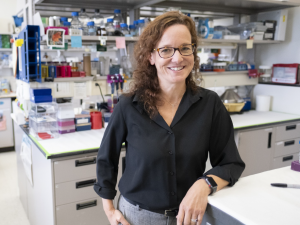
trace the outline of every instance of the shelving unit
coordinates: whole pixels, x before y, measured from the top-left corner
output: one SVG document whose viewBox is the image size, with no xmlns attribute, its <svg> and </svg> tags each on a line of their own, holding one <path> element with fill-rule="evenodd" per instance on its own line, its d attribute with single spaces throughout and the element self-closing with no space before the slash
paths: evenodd
<svg viewBox="0 0 300 225">
<path fill-rule="evenodd" d="M 11 52 L 13 50 L 10 48 L 0 48 L 0 52 Z"/>
</svg>

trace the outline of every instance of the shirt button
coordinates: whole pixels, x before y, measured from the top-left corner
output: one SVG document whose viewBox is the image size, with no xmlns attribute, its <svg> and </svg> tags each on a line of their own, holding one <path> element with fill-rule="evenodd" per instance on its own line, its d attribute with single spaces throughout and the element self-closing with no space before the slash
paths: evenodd
<svg viewBox="0 0 300 225">
<path fill-rule="evenodd" d="M 172 177 L 174 174 L 174 172 L 169 172 L 169 173 Z"/>
<path fill-rule="evenodd" d="M 172 155 L 174 153 L 171 151 L 169 151 L 169 154 Z"/>
<path fill-rule="evenodd" d="M 174 196 L 175 194 L 175 192 L 171 192 L 171 195 Z"/>
<path fill-rule="evenodd" d="M 170 135 L 174 133 L 170 132 L 168 132 L 169 135 L 170 133 Z"/>
</svg>

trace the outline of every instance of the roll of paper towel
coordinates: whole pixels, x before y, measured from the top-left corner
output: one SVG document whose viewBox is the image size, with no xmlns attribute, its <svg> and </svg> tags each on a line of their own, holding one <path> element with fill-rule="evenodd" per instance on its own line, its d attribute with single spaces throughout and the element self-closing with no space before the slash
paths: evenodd
<svg viewBox="0 0 300 225">
<path fill-rule="evenodd" d="M 256 98 L 256 111 L 268 111 L 270 110 L 271 96 L 263 95 L 257 95 Z"/>
</svg>

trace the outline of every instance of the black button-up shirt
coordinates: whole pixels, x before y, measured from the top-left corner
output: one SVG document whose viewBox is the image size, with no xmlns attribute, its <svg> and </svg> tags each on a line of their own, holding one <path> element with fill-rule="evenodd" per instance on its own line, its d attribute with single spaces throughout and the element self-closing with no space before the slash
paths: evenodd
<svg viewBox="0 0 300 225">
<path fill-rule="evenodd" d="M 116 106 L 102 140 L 97 159 L 97 182 L 94 186 L 94 190 L 104 199 L 113 199 L 116 194 L 115 186 L 117 181 L 118 165 L 121 147 L 124 141 L 126 145 L 126 168 L 119 184 L 119 190 L 124 197 L 147 209 L 167 209 L 178 207 L 189 189 L 197 179 L 203 175 L 209 153 L 212 168 L 204 175 L 213 174 L 229 182 L 231 187 L 239 178 L 246 166 L 241 159 L 234 140 L 234 133 L 232 121 L 225 107 L 216 93 L 203 88 L 193 95 L 191 90 L 187 88 L 172 122 L 170 127 L 158 113 L 152 120 L 144 110 L 137 95 L 130 97 L 121 96 L 119 102 Z"/>
</svg>

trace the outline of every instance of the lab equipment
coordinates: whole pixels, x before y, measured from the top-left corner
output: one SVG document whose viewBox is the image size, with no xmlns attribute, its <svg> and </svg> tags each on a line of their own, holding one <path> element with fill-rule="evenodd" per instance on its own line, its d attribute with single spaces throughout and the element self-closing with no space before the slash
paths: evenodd
<svg viewBox="0 0 300 225">
<path fill-rule="evenodd" d="M 108 20 L 107 18 L 107 23 L 105 29 L 107 33 L 107 36 L 114 36 L 115 30 L 113 23 L 113 19 L 109 18 Z"/>
<path fill-rule="evenodd" d="M 79 16 L 78 12 L 72 12 L 71 16 L 72 14 L 71 29 L 81 29 L 82 25 L 80 21 L 79 20 Z"/>
<path fill-rule="evenodd" d="M 96 29 L 94 25 L 94 22 L 92 21 L 87 23 L 86 35 L 89 36 L 96 36 Z"/>
<path fill-rule="evenodd" d="M 81 10 L 78 15 L 79 15 L 79 20 L 82 26 L 83 31 L 86 31 L 85 30 L 87 26 L 87 24 L 90 20 L 90 19 L 87 13 L 86 12 L 85 8 L 81 8 Z M 84 33 L 86 32 L 82 32 Z"/>
<path fill-rule="evenodd" d="M 100 112 L 92 112 L 90 113 L 91 117 L 91 125 L 92 123 L 91 128 L 94 129 L 101 129 L 102 127 L 102 113 Z"/>
<path fill-rule="evenodd" d="M 90 114 L 76 114 L 74 120 L 76 125 L 79 124 L 84 124 L 89 123 L 91 122 L 91 118 Z"/>
<path fill-rule="evenodd" d="M 145 21 L 143 19 L 139 19 L 141 20 L 138 20 L 138 35 L 140 36 L 142 33 L 144 29 L 145 25 Z"/>
<path fill-rule="evenodd" d="M 104 19 L 102 15 L 100 15 L 100 11 L 99 9 L 95 9 L 95 12 L 93 16 L 92 15 L 92 20 L 94 21 L 95 27 L 98 27 L 96 28 L 100 27 L 104 25 Z"/>
<path fill-rule="evenodd" d="M 60 119 L 70 119 L 70 118 L 74 119 L 75 115 L 74 112 L 74 108 L 72 103 L 62 103 L 57 105 L 57 118 Z"/>
<path fill-rule="evenodd" d="M 129 34 L 128 25 L 125 23 L 121 23 L 121 31 L 124 36 L 129 36 Z"/>
<path fill-rule="evenodd" d="M 91 76 L 91 54 L 89 53 L 84 53 L 83 56 L 83 69 L 85 73 L 86 76 Z"/>
<path fill-rule="evenodd" d="M 135 25 L 129 25 L 130 35 L 135 36 L 137 36 L 136 32 L 136 28 Z"/>
<path fill-rule="evenodd" d="M 299 82 L 300 78 L 299 68 L 300 64 L 296 63 L 292 64 L 274 64 L 273 67 L 272 82 L 277 83 L 291 84 L 295 84 Z"/>
<path fill-rule="evenodd" d="M 120 30 L 121 28 L 121 23 L 123 23 L 123 19 L 121 14 L 121 10 L 119 9 L 115 9 L 114 12 L 113 23 L 113 27 L 114 25 L 115 30 Z"/>
<path fill-rule="evenodd" d="M 91 123 L 85 123 L 81 124 L 76 124 L 76 131 L 84 131 L 91 130 Z"/>
</svg>

